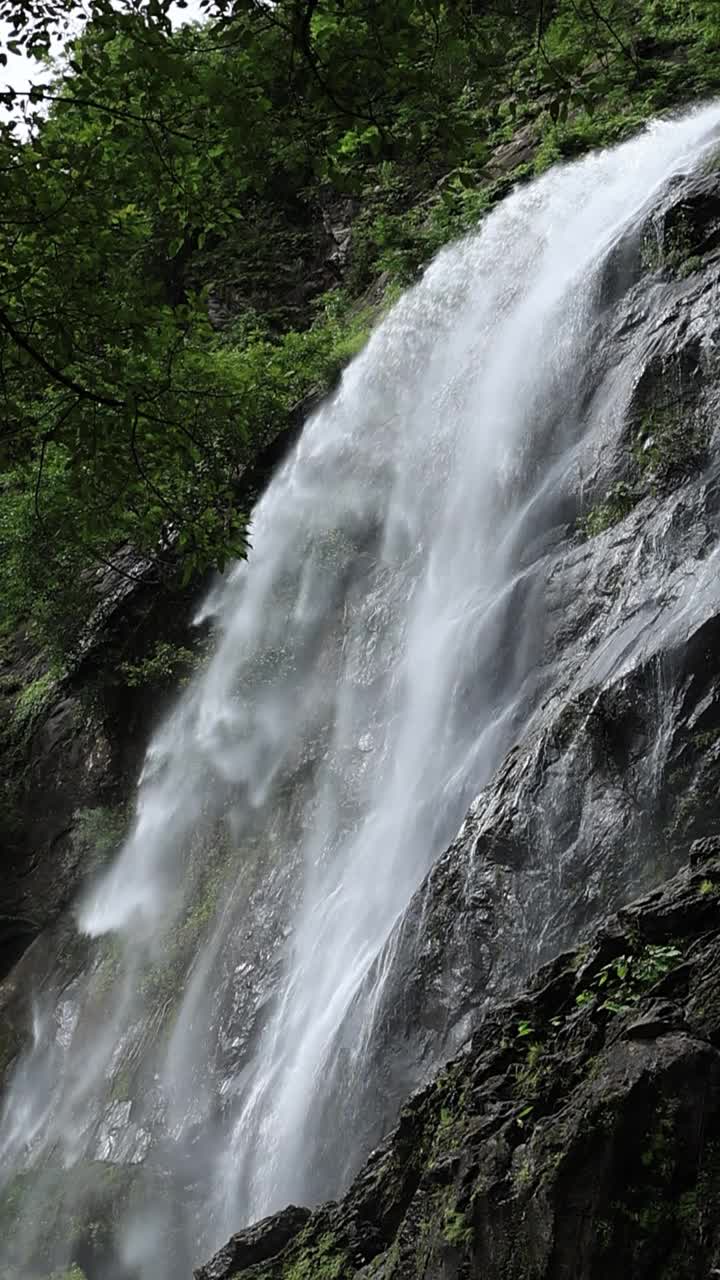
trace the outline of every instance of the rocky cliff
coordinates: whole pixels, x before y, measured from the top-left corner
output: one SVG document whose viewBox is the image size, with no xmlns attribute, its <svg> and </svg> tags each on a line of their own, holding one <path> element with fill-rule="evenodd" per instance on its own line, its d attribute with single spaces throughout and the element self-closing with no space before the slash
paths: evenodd
<svg viewBox="0 0 720 1280">
<path fill-rule="evenodd" d="M 693 843 L 689 864 L 661 888 L 611 917 L 584 947 L 559 954 L 513 1001 L 494 1002 L 464 1050 L 403 1108 L 396 1128 L 371 1157 L 342 1200 L 310 1211 L 293 1207 L 233 1237 L 211 1262 L 195 1272 L 196 1280 L 462 1280 L 598 1280 L 613 1273 L 648 1280 L 701 1280 L 714 1274 L 720 1255 L 720 1229 L 715 1208 L 720 1188 L 720 911 L 720 840 L 708 838 Z"/>
<path fill-rule="evenodd" d="M 544 694 L 525 734 L 475 801 L 455 841 L 437 861 L 399 922 L 380 962 L 386 971 L 367 1081 L 352 1088 L 360 1094 L 353 1119 L 368 1148 L 392 1122 L 408 1089 L 424 1081 L 434 1062 L 459 1048 L 495 994 L 506 992 L 542 963 L 579 938 L 604 914 L 678 870 L 693 838 L 717 829 L 720 758 L 720 589 L 716 570 L 720 532 L 720 464 L 715 433 L 720 397 L 715 349 L 720 207 L 717 171 L 674 183 L 644 224 L 610 256 L 603 277 L 595 349 L 578 412 L 592 414 L 598 401 L 608 400 L 608 429 L 601 448 L 578 461 L 584 471 L 582 505 L 559 512 L 556 528 L 527 551 L 524 576 L 499 627 L 498 665 L 513 661 L 513 619 L 542 595 L 545 610 L 543 632 L 534 638 L 534 668 Z M 342 1134 L 328 1140 L 334 1158 L 342 1165 Z M 341 1079 L 336 1096 L 325 1099 L 330 1112 L 347 1088 Z M 359 1033 L 350 1014 L 345 1043 Z"/>
<path fill-rule="evenodd" d="M 237 1237 L 197 1276 L 340 1277 L 602 1277 L 614 1266 L 632 1276 L 705 1277 L 718 1259 L 710 1202 L 717 1179 L 718 1065 L 714 1004 L 720 703 L 718 549 L 720 530 L 720 465 L 716 445 L 718 390 L 715 307 L 720 237 L 718 178 L 714 164 L 703 174 L 675 181 L 645 220 L 608 258 L 598 301 L 598 344 L 583 393 L 587 413 L 602 394 L 611 405 L 605 444 L 585 465 L 583 506 L 531 553 L 528 590 L 544 590 L 548 623 L 536 650 L 547 693 L 527 733 L 474 804 L 456 840 L 436 864 L 401 920 L 381 962 L 387 970 L 367 1086 L 360 1090 L 354 1121 L 368 1147 L 378 1136 L 378 1115 L 390 1123 L 409 1082 L 421 1083 L 434 1060 L 457 1051 L 476 1026 L 468 1048 L 403 1110 L 399 1126 L 339 1203 L 313 1213 L 293 1209 Z M 557 954 L 516 1003 L 499 1003 L 524 977 Z M 675 874 L 666 887 L 628 909 L 622 902 Z M 621 912 L 593 935 L 603 905 Z M 580 937 L 588 945 L 568 955 L 566 946 Z M 328 1141 L 338 1161 L 343 1135 Z M 627 352 L 641 355 L 628 373 Z"/>
</svg>

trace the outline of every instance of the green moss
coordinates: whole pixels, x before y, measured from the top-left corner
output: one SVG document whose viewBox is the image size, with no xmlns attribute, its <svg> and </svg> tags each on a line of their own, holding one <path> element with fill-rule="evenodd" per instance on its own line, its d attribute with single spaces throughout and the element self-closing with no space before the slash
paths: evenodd
<svg viewBox="0 0 720 1280">
<path fill-rule="evenodd" d="M 109 1096 L 114 1101 L 126 1101 L 131 1098 L 132 1086 L 132 1072 L 129 1066 L 126 1064 L 119 1069 L 113 1078 Z"/>
<path fill-rule="evenodd" d="M 0 1192 L 0 1230 L 4 1235 L 9 1233 L 19 1220 L 21 1209 L 25 1195 L 31 1183 L 31 1176 L 27 1173 L 19 1173 L 12 1176 Z"/>
<path fill-rule="evenodd" d="M 384 1280 L 391 1280 L 396 1273 L 400 1264 L 400 1246 L 397 1237 L 393 1242 L 386 1254 L 380 1256 L 376 1259 L 377 1269 L 382 1269 Z M 372 1276 L 373 1271 L 369 1272 Z M 375 1263 L 372 1268 L 375 1269 Z"/>
<path fill-rule="evenodd" d="M 431 1121 L 426 1127 L 420 1145 L 426 1167 L 431 1169 L 444 1160 L 448 1153 L 462 1146 L 468 1128 L 469 1080 L 449 1069 L 438 1077 L 437 1085 L 440 1108 L 436 1121 Z"/>
<path fill-rule="evenodd" d="M 125 804 L 112 807 L 97 806 L 80 809 L 75 816 L 72 838 L 73 844 L 82 857 L 87 871 L 99 869 L 106 864 L 117 851 L 127 832 L 129 812 Z"/>
<path fill-rule="evenodd" d="M 445 1215 L 442 1226 L 442 1234 L 446 1241 L 455 1247 L 459 1247 L 468 1242 L 472 1236 L 472 1229 L 467 1220 L 465 1214 L 455 1209 L 451 1209 Z"/>
<path fill-rule="evenodd" d="M 443 1147 L 447 1142 L 451 1138 L 455 1128 L 456 1119 L 454 1113 L 446 1106 L 442 1106 L 435 1137 L 435 1145 Z"/>
<path fill-rule="evenodd" d="M 293 1247 L 289 1260 L 282 1265 L 282 1280 L 344 1280 L 352 1274 L 353 1269 L 350 1265 L 347 1252 L 339 1247 L 332 1233 L 326 1231 L 316 1240 L 303 1247 L 304 1232 L 298 1240 L 298 1254 Z"/>
<path fill-rule="evenodd" d="M 709 425 L 693 413 L 692 406 L 680 399 L 675 402 L 651 406 L 642 415 L 631 441 L 628 462 L 630 478 L 615 483 L 604 498 L 578 521 L 578 529 L 587 538 L 595 537 L 622 521 L 643 498 L 674 486 L 701 467 L 706 459 L 709 440 Z"/>
<path fill-rule="evenodd" d="M 193 884 L 187 901 L 173 926 L 163 935 L 160 954 L 146 969 L 140 979 L 140 990 L 147 999 L 157 1005 L 168 1003 L 174 1007 L 177 995 L 181 991 L 183 975 L 203 935 L 215 917 L 223 888 L 227 881 L 231 860 L 237 860 L 242 864 L 251 862 L 256 843 L 251 836 L 239 848 L 232 842 L 224 828 L 218 828 L 207 841 L 201 843 L 190 852 L 187 867 L 187 883 Z"/>
<path fill-rule="evenodd" d="M 17 697 L 12 714 L 12 727 L 15 735 L 26 739 L 31 735 L 38 720 L 48 705 L 61 677 L 61 670 L 57 667 L 51 667 L 49 670 L 26 686 Z"/>
<path fill-rule="evenodd" d="M 103 1001 L 117 979 L 122 967 L 124 952 L 123 943 L 117 935 L 110 934 L 99 940 L 98 947 L 99 957 L 93 977 L 92 994 L 96 1000 Z"/>
<path fill-rule="evenodd" d="M 696 254 L 692 254 L 681 263 L 677 274 L 682 278 L 688 277 L 703 268 L 703 260 L 701 256 Z"/>
<path fill-rule="evenodd" d="M 579 530 L 586 538 L 592 538 L 621 522 L 636 506 L 643 495 L 634 485 L 624 481 L 619 481 L 614 484 L 603 501 L 592 508 L 579 522 Z"/>
<path fill-rule="evenodd" d="M 686 260 L 691 251 L 691 240 L 686 219 L 680 218 L 677 223 L 664 238 L 653 229 L 647 231 L 641 246 L 641 262 L 644 270 L 653 271 L 668 267 L 677 267 Z"/>
<path fill-rule="evenodd" d="M 699 467 L 705 459 L 709 437 L 709 428 L 706 423 L 695 421 L 682 402 L 652 406 L 643 414 L 633 442 L 632 455 L 649 492 L 655 492 L 659 487 L 663 488 Z"/>
<path fill-rule="evenodd" d="M 12 1177 L 0 1194 L 0 1228 L 15 1247 L 22 1250 L 21 1265 L 34 1274 L 52 1273 L 58 1256 L 67 1256 L 78 1241 L 93 1238 L 99 1242 L 110 1237 L 127 1201 L 135 1172 L 100 1162 L 84 1162 L 69 1169 L 53 1168 L 23 1172 Z M 21 1235 L 15 1239 L 16 1228 L 27 1221 L 27 1203 L 32 1205 L 32 1220 L 34 1227 L 33 1248 L 30 1254 L 28 1240 Z M 79 1205 L 84 1206 L 86 1212 L 79 1216 Z"/>
<path fill-rule="evenodd" d="M 562 154 L 558 130 L 552 127 L 546 130 L 542 141 L 535 153 L 533 168 L 536 175 L 541 174 L 561 160 Z"/>
</svg>

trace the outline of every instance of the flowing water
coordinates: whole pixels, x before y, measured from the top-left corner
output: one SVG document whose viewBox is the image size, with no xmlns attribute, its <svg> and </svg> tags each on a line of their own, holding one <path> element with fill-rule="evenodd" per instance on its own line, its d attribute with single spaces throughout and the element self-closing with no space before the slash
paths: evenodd
<svg viewBox="0 0 720 1280">
<path fill-rule="evenodd" d="M 214 652 L 152 741 L 142 773 L 130 835 L 66 921 L 32 998 L 32 1041 L 7 1090 L 0 1128 L 0 1178 L 17 1209 L 1 1247 L 9 1276 L 42 1275 L 45 1262 L 81 1261 L 91 1280 L 180 1276 L 244 1222 L 284 1205 L 335 1194 L 392 1117 L 395 1100 L 361 1118 L 397 929 L 409 900 L 456 831 L 469 804 L 529 722 L 544 690 L 541 663 L 546 625 L 540 565 L 576 512 L 584 462 L 622 415 L 632 383 L 632 361 L 603 397 L 593 396 L 590 374 L 607 255 L 640 223 L 672 176 L 697 166 L 720 122 L 720 109 L 712 106 L 679 121 L 659 123 L 629 144 L 548 174 L 510 196 L 475 235 L 442 252 L 383 322 L 317 414 L 254 512 L 251 556 L 216 585 L 201 614 L 214 623 Z M 113 1203 L 113 1221 L 87 1229 Z M 405 1087 L 417 1082 L 410 1063 Z"/>
</svg>

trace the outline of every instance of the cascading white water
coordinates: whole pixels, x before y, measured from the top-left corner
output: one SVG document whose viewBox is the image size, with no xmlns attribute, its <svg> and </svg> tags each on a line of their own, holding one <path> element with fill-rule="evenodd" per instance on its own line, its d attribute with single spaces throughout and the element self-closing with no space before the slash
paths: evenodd
<svg viewBox="0 0 720 1280">
<path fill-rule="evenodd" d="M 469 802 L 527 723 L 542 689 L 543 600 L 532 568 L 571 509 L 583 457 L 619 419 L 629 387 L 621 378 L 585 419 L 583 376 L 595 314 L 598 273 L 609 251 L 648 208 L 667 179 L 697 163 L 720 119 L 713 106 L 545 177 L 511 195 L 474 236 L 443 252 L 379 327 L 326 405 L 315 415 L 254 513 L 251 557 L 216 586 L 204 611 L 218 628 L 215 654 L 154 738 L 141 779 L 134 828 L 114 864 L 86 894 L 75 916 L 87 950 L 73 980 L 39 994 L 33 1045 L 10 1084 L 0 1127 L 0 1181 L 23 1169 L 76 1166 L 94 1159 L 169 1167 L 202 1169 L 203 1186 L 179 1245 L 168 1243 L 168 1209 L 150 1198 L 129 1212 L 104 1275 L 170 1276 L 247 1220 L 285 1204 L 332 1192 L 364 1151 L 353 1145 L 353 1128 L 379 1001 L 392 961 L 391 932 L 434 859 L 453 835 Z M 179 934 L 188 939 L 169 991 L 152 978 Z M 33 1239 L 33 1191 L 28 1183 L 26 1224 L 7 1247 L 9 1267 Z M 224 843 L 211 901 L 192 907 L 218 842 Z"/>
</svg>

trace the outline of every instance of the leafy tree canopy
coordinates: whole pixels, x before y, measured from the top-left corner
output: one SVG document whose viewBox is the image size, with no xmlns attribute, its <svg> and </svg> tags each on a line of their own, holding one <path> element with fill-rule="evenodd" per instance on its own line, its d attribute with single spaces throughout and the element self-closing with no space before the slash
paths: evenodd
<svg viewBox="0 0 720 1280">
<path fill-rule="evenodd" d="M 347 344 L 354 300 L 390 251 L 412 258 L 408 214 L 449 170 L 458 175 L 442 194 L 447 208 L 465 207 L 483 176 L 490 143 L 511 137 L 518 124 L 541 115 L 553 145 L 579 112 L 586 121 L 634 93 L 642 113 L 716 84 L 720 18 L 715 0 L 275 0 L 204 0 L 205 22 L 172 29 L 169 0 L 142 0 L 119 6 L 104 0 L 0 0 L 0 19 L 12 33 L 7 47 L 42 59 L 58 36 L 76 31 L 53 78 L 21 94 L 7 90 L 0 139 L 0 601 L 9 620 L 28 614 L 61 632 L 77 630 L 95 572 L 112 562 L 115 547 L 128 542 L 189 575 L 246 551 L 246 519 L 235 500 L 239 476 L 309 390 L 325 384 Z M 353 268 L 344 299 L 307 285 L 328 205 L 345 197 L 360 206 Z M 233 305 L 211 323 L 210 302 L 230 281 Z M 417 260 L 434 246 L 424 232 L 411 246 Z M 461 229 L 449 214 L 439 238 Z M 687 48 L 696 61 L 678 63 L 677 47 Z"/>
</svg>

